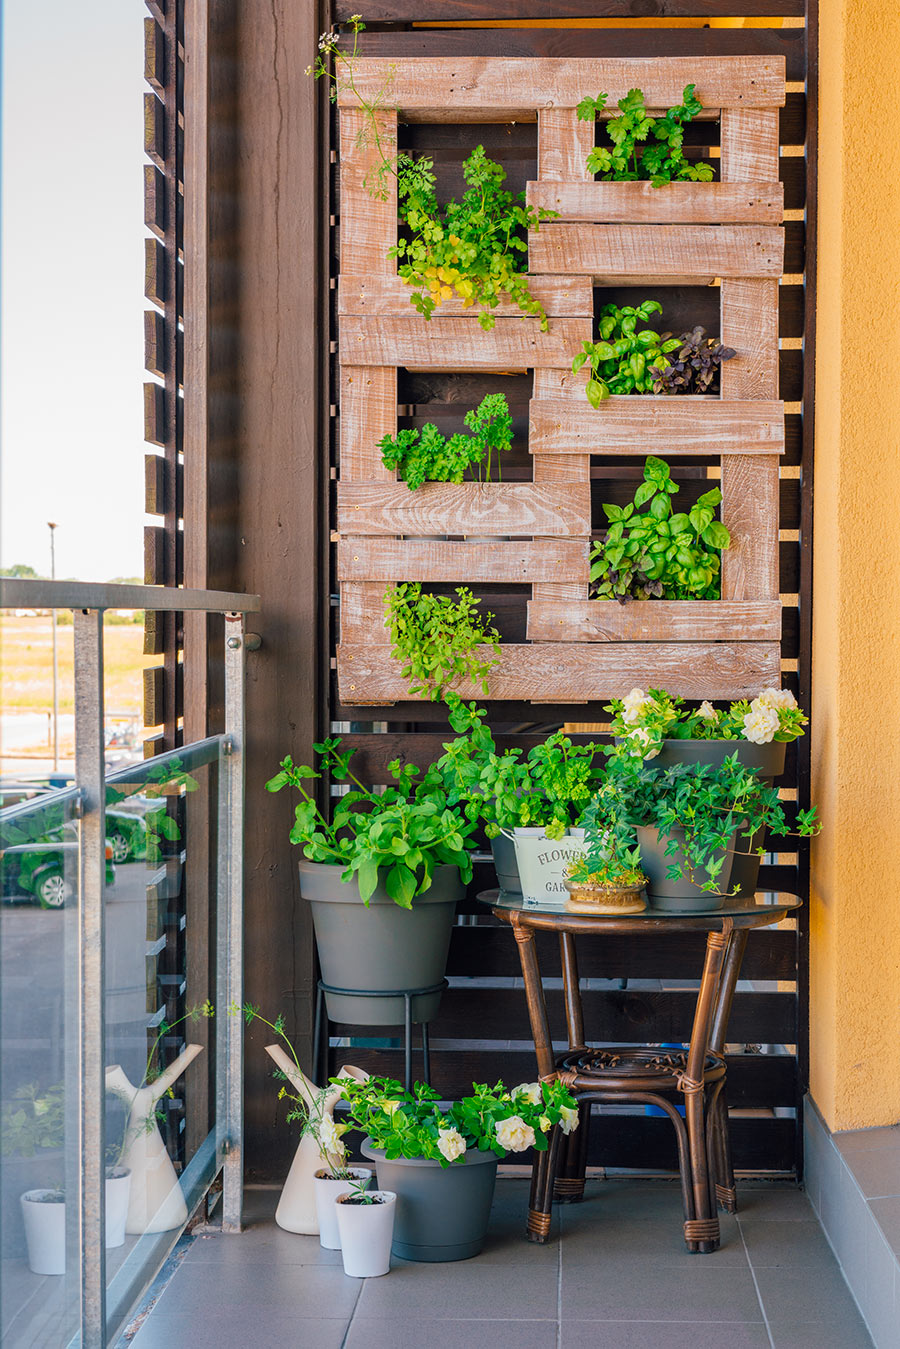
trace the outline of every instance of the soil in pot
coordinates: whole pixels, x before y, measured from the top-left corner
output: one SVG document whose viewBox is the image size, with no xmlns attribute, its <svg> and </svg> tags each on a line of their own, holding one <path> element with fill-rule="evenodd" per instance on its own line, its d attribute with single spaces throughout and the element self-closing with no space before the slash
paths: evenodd
<svg viewBox="0 0 900 1349">
<path fill-rule="evenodd" d="M 411 911 L 397 906 L 380 883 L 367 908 L 363 905 L 356 882 L 341 882 L 342 867 L 299 861 L 301 892 L 311 906 L 323 982 L 339 989 L 386 990 L 427 987 L 439 983 L 444 975 L 456 904 L 465 895 L 457 868 L 446 865 L 436 866 L 430 890 L 414 899 Z M 327 1016 L 334 1021 L 378 1026 L 404 1023 L 404 998 L 368 998 L 326 993 Z M 413 1020 L 427 1022 L 437 1014 L 441 992 L 412 999 Z"/>
<path fill-rule="evenodd" d="M 641 853 L 641 866 L 648 879 L 647 891 L 651 909 L 680 913 L 710 912 L 720 909 L 725 901 L 725 894 L 730 890 L 733 851 L 728 852 L 718 879 L 718 887 L 724 894 L 714 894 L 703 890 L 687 878 L 675 880 L 669 878 L 667 873 L 670 866 L 681 863 L 681 852 L 676 852 L 668 856 L 665 851 L 670 836 L 666 834 L 660 842 L 656 827 L 638 827 L 636 831 Z M 673 830 L 671 834 L 683 844 L 684 836 L 682 830 Z M 729 848 L 733 849 L 738 837 L 733 834 Z"/>
<path fill-rule="evenodd" d="M 426 1262 L 446 1262 L 472 1258 L 482 1251 L 487 1233 L 499 1159 L 494 1153 L 469 1150 L 461 1160 L 443 1169 L 438 1162 L 420 1158 L 389 1160 L 366 1139 L 360 1147 L 364 1156 L 375 1161 L 379 1187 L 388 1187 L 397 1194 L 397 1213 L 394 1230 L 393 1253 L 403 1259 Z"/>
</svg>

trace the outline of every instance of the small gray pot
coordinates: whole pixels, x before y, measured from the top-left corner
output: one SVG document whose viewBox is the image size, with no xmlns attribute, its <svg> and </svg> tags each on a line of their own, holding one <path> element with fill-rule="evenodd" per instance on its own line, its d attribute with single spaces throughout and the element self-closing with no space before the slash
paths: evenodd
<svg viewBox="0 0 900 1349">
<path fill-rule="evenodd" d="M 469 1259 L 481 1252 L 487 1235 L 499 1158 L 495 1153 L 469 1150 L 461 1161 L 442 1168 L 438 1162 L 422 1158 L 386 1160 L 385 1151 L 375 1148 L 368 1138 L 361 1145 L 362 1155 L 375 1162 L 379 1189 L 391 1187 L 397 1196 L 392 1254 L 408 1260 L 427 1262 L 445 1262 Z"/>
<path fill-rule="evenodd" d="M 465 895 L 456 866 L 436 866 L 430 890 L 414 899 L 410 911 L 397 906 L 380 882 L 367 907 L 362 902 L 356 880 L 346 883 L 341 880 L 341 866 L 299 861 L 301 895 L 310 902 L 323 982 L 341 989 L 398 990 L 426 987 L 439 983 L 444 975 L 456 904 Z M 401 1025 L 405 1018 L 404 998 L 367 998 L 325 993 L 328 1016 L 333 1021 L 374 1026 Z M 416 1022 L 429 1022 L 438 1012 L 441 992 L 413 998 L 412 1015 Z"/>
<path fill-rule="evenodd" d="M 494 864 L 500 888 L 504 891 L 511 894 L 522 894 L 522 889 L 516 856 L 515 845 L 513 840 L 501 834 L 491 840 L 491 846 Z"/>
<path fill-rule="evenodd" d="M 657 829 L 651 826 L 636 828 L 641 854 L 641 866 L 648 879 L 647 890 L 651 908 L 673 913 L 691 913 L 715 911 L 724 906 L 724 896 L 706 892 L 686 878 L 675 880 L 668 878 L 667 871 L 670 866 L 681 861 L 679 852 L 667 857 L 665 851 L 671 836 L 675 836 L 683 847 L 684 835 L 682 830 L 674 829 L 659 842 Z M 719 888 L 723 891 L 730 891 L 733 854 L 729 852 L 719 877 Z M 732 835 L 730 847 L 734 848 L 736 835 Z"/>
</svg>

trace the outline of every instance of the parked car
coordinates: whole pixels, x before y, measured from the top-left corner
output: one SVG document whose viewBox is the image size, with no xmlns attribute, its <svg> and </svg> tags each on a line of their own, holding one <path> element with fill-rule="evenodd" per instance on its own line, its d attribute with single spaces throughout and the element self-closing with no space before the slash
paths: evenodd
<svg viewBox="0 0 900 1349">
<path fill-rule="evenodd" d="M 11 844 L 0 851 L 0 889 L 4 901 L 33 898 L 44 908 L 62 908 L 75 894 L 79 844 L 76 824 L 67 822 L 30 841 Z M 110 886 L 116 881 L 112 842 L 106 839 L 106 884 Z"/>
</svg>

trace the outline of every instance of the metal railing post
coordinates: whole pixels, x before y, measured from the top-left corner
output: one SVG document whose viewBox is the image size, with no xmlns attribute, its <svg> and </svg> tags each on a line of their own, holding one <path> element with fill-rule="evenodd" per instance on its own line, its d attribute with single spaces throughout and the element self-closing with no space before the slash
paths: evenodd
<svg viewBox="0 0 900 1349">
<path fill-rule="evenodd" d="M 236 1233 L 242 1231 L 243 1173 L 243 1059 L 244 1025 L 241 1011 L 243 1002 L 243 827 L 244 823 L 245 645 L 243 615 L 228 612 L 225 623 L 225 743 L 220 761 L 219 818 L 220 859 L 217 902 L 217 946 L 218 998 L 219 1056 L 217 1103 L 217 1125 L 223 1145 L 223 1232 Z"/>
<path fill-rule="evenodd" d="M 103 724 L 103 612 L 96 609 L 74 609 L 75 737 L 75 773 L 82 792 L 82 806 L 78 916 L 78 1064 L 80 1091 L 78 1104 L 80 1165 L 78 1206 L 81 1339 L 82 1349 L 103 1349 L 106 1342 L 105 1177 L 104 977 L 105 828 L 105 774 Z"/>
</svg>

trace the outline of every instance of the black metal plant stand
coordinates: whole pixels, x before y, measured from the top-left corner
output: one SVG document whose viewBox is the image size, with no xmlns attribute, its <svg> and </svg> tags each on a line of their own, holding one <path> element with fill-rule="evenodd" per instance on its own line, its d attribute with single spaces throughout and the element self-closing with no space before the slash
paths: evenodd
<svg viewBox="0 0 900 1349">
<path fill-rule="evenodd" d="M 419 996 L 441 992 L 448 987 L 448 981 L 444 979 L 430 986 L 411 989 L 376 990 L 345 989 L 325 984 L 322 980 L 318 980 L 313 1042 L 313 1081 L 318 1083 L 323 1062 L 327 1066 L 329 1042 L 329 1020 L 324 1005 L 324 995 L 328 993 L 350 997 L 380 998 L 403 997 L 405 1005 L 404 1024 L 404 1084 L 407 1091 L 411 1090 L 412 1066 L 412 999 Z M 421 1024 L 423 1067 L 423 1081 L 430 1086 L 430 1058 L 428 1024 L 424 1020 Z"/>
</svg>

